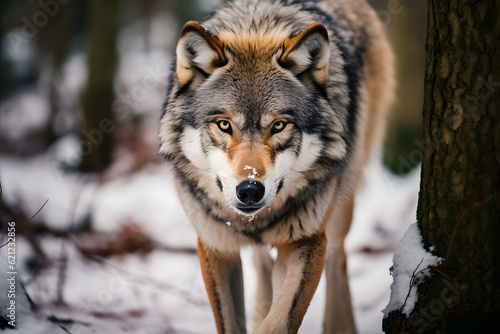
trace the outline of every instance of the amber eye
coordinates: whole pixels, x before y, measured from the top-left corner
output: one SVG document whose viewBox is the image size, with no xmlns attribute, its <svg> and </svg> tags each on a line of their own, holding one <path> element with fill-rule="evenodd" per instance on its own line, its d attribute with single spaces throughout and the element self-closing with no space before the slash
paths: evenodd
<svg viewBox="0 0 500 334">
<path fill-rule="evenodd" d="M 223 132 L 230 134 L 232 134 L 232 130 L 229 121 L 225 120 L 224 120 L 217 122 L 217 124 L 220 130 Z"/>
<path fill-rule="evenodd" d="M 284 130 L 286 126 L 287 123 L 283 121 L 278 121 L 274 123 L 271 131 L 272 133 L 273 134 L 278 133 Z"/>
</svg>

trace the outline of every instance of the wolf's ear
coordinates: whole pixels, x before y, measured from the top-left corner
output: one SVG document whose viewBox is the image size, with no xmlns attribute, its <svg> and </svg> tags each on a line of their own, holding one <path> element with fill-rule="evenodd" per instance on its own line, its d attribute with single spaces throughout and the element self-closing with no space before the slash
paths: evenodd
<svg viewBox="0 0 500 334">
<path fill-rule="evenodd" d="M 285 40 L 283 48 L 283 52 L 279 60 L 281 66 L 289 70 L 295 75 L 299 75 L 307 71 L 311 71 L 314 80 L 321 85 L 325 85 L 328 74 L 328 66 L 330 54 L 329 41 L 328 33 L 326 29 L 322 24 L 317 22 L 310 25 L 298 34 L 290 37 Z"/>
<path fill-rule="evenodd" d="M 185 24 L 180 33 L 176 50 L 176 72 L 180 88 L 186 84 L 198 73 L 205 76 L 211 74 L 217 68 L 226 64 L 227 62 L 223 52 L 223 44 L 220 39 L 213 35 L 205 27 L 194 21 L 190 21 Z"/>
</svg>

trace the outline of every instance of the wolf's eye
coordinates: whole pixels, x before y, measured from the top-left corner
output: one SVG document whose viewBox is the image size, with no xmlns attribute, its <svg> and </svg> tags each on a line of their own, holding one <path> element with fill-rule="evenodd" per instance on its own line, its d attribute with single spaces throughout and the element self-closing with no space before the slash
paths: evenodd
<svg viewBox="0 0 500 334">
<path fill-rule="evenodd" d="M 287 124 L 286 122 L 282 121 L 278 121 L 274 123 L 273 126 L 271 130 L 272 134 L 275 134 L 280 132 L 284 130 Z"/>
<path fill-rule="evenodd" d="M 229 121 L 223 120 L 218 122 L 217 123 L 217 124 L 220 130 L 223 132 L 230 134 L 232 134 L 232 130 Z"/>
</svg>

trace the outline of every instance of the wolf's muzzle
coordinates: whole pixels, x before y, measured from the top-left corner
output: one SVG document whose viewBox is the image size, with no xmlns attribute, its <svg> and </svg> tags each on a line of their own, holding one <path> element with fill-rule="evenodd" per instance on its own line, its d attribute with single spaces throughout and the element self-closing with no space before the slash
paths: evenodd
<svg viewBox="0 0 500 334">
<path fill-rule="evenodd" d="M 261 183 L 254 181 L 244 181 L 236 187 L 236 191 L 238 199 L 245 205 L 243 206 L 238 206 L 238 209 L 244 212 L 248 213 L 252 212 L 257 211 L 262 208 L 262 205 L 258 205 L 260 201 L 264 198 L 265 191 L 265 187 Z"/>
</svg>

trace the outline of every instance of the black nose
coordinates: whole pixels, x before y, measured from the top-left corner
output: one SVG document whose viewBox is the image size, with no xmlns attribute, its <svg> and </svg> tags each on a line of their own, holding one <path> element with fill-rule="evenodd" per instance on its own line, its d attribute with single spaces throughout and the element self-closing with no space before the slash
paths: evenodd
<svg viewBox="0 0 500 334">
<path fill-rule="evenodd" d="M 252 182 L 246 181 L 239 184 L 236 188 L 237 196 L 240 201 L 246 204 L 255 204 L 261 201 L 264 196 L 265 192 L 265 187 L 261 183 L 257 182 Z"/>
</svg>

